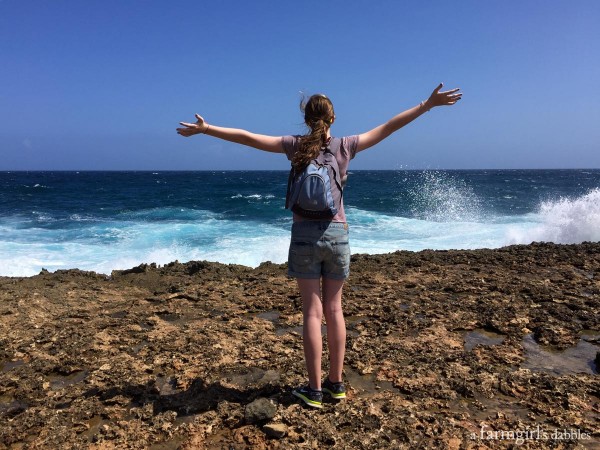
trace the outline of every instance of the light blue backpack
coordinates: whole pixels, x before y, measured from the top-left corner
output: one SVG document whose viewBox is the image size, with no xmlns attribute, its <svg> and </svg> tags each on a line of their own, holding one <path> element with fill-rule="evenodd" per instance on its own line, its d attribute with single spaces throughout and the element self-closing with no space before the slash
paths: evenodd
<svg viewBox="0 0 600 450">
<path fill-rule="evenodd" d="M 341 138 L 331 138 L 327 147 L 321 150 L 320 154 L 308 164 L 304 170 L 298 173 L 292 168 L 289 175 L 286 199 L 286 208 L 301 216 L 311 219 L 331 220 L 340 209 L 343 192 L 343 186 L 336 157 L 341 145 Z"/>
</svg>

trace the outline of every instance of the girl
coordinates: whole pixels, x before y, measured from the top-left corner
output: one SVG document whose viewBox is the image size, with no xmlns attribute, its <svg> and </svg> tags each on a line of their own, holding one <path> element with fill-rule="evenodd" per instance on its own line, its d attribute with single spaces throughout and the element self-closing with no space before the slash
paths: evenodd
<svg viewBox="0 0 600 450">
<path fill-rule="evenodd" d="M 342 290 L 344 281 L 349 275 L 350 252 L 348 241 L 348 229 L 342 200 L 339 210 L 331 221 L 306 219 L 294 213 L 288 261 L 288 274 L 296 278 L 302 299 L 304 356 L 308 373 L 308 385 L 292 390 L 293 394 L 312 407 L 322 408 L 323 391 L 335 399 L 346 398 L 345 386 L 342 381 L 342 373 L 345 350 L 346 331 L 342 308 Z M 197 123 L 180 123 L 183 128 L 177 128 L 178 134 L 187 137 L 197 134 L 204 134 L 274 153 L 285 153 L 296 171 L 300 171 L 331 142 L 330 128 L 335 120 L 333 105 L 326 96 L 317 93 L 301 104 L 306 124 L 311 131 L 303 136 L 286 136 L 280 137 L 255 134 L 245 130 L 221 127 L 209 124 L 196 113 Z M 370 148 L 432 108 L 445 105 L 454 105 L 462 96 L 458 88 L 442 92 L 440 83 L 426 101 L 397 115 L 385 123 L 365 133 L 342 138 L 336 142 L 335 157 L 339 167 L 341 180 L 345 179 L 349 161 L 359 152 Z M 325 314 L 330 361 L 328 378 L 321 384 L 321 361 L 322 349 L 321 326 L 323 313 Z"/>
</svg>

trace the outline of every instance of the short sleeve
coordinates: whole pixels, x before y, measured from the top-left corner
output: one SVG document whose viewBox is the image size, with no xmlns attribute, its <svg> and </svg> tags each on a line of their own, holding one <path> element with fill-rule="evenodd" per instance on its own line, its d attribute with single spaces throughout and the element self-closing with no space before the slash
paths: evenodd
<svg viewBox="0 0 600 450">
<path fill-rule="evenodd" d="M 298 140 L 298 136 L 294 136 L 290 135 L 291 136 L 282 136 L 282 146 L 287 157 L 291 161 L 297 149 Z"/>
<path fill-rule="evenodd" d="M 349 155 L 349 159 L 353 159 L 356 156 L 358 144 L 358 139 L 359 139 L 358 135 L 351 135 L 353 136 L 349 136 L 342 138 L 342 147 L 347 151 Z"/>
</svg>

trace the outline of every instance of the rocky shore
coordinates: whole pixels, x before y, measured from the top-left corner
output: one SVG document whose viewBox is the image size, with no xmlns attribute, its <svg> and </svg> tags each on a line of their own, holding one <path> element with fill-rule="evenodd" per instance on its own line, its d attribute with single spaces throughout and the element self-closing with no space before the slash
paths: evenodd
<svg viewBox="0 0 600 450">
<path fill-rule="evenodd" d="M 306 380 L 302 349 L 300 300 L 295 281 L 286 277 L 285 266 L 266 263 L 255 269 L 207 262 L 172 263 L 161 267 L 145 265 L 107 275 L 73 270 L 41 273 L 29 278 L 0 278 L 0 449 L 143 449 L 256 448 L 443 449 L 522 448 L 543 449 L 600 448 L 600 243 L 566 245 L 536 244 L 491 250 L 399 252 L 385 255 L 354 255 L 344 297 L 348 334 L 345 376 L 349 397 L 341 403 L 327 402 L 322 411 L 303 408 L 289 391 Z"/>
</svg>

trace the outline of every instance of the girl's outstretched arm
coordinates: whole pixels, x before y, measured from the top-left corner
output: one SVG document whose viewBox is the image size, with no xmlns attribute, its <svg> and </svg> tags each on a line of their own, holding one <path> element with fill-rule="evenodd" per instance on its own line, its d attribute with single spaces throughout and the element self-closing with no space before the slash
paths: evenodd
<svg viewBox="0 0 600 450">
<path fill-rule="evenodd" d="M 462 93 L 458 92 L 459 88 L 454 89 L 447 91 L 439 92 L 444 83 L 440 83 L 432 93 L 430 97 L 425 101 L 416 106 L 397 115 L 385 123 L 369 131 L 359 135 L 357 152 L 367 149 L 375 145 L 432 108 L 437 106 L 448 105 L 453 105 L 462 98 Z"/>
<path fill-rule="evenodd" d="M 197 134 L 205 134 L 225 140 L 237 143 L 270 152 L 279 153 L 283 153 L 282 138 L 278 137 L 252 133 L 246 130 L 222 127 L 220 127 L 208 124 L 200 115 L 196 114 L 197 123 L 190 123 L 180 122 L 183 128 L 177 128 L 177 133 L 185 137 L 188 137 Z"/>
</svg>

